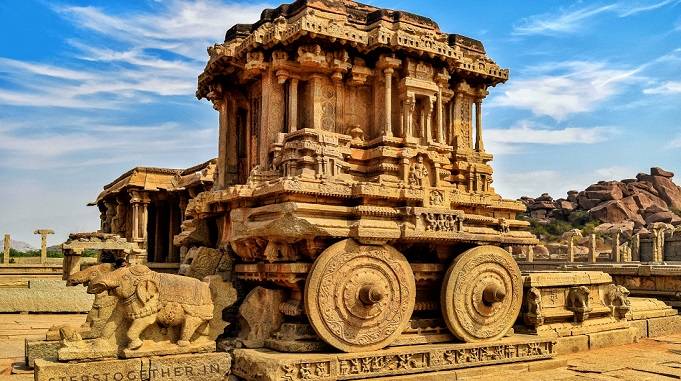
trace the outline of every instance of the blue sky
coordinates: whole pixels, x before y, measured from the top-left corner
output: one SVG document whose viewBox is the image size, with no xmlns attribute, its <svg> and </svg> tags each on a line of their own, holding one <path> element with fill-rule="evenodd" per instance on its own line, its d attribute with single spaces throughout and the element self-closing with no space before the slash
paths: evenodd
<svg viewBox="0 0 681 381">
<path fill-rule="evenodd" d="M 133 166 L 187 167 L 217 155 L 217 115 L 208 102 L 194 99 L 196 79 L 206 61 L 206 46 L 223 40 L 225 30 L 235 23 L 255 21 L 267 3 L 208 0 L 186 1 L 59 1 L 7 0 L 0 2 L 0 232 L 37 245 L 33 229 L 47 227 L 57 230 L 52 242 L 61 242 L 70 231 L 89 231 L 98 229 L 98 210 L 84 205 L 95 198 L 102 186 Z M 583 1 L 544 1 L 525 2 L 373 1 L 372 5 L 406 10 L 433 18 L 445 32 L 463 34 L 483 41 L 490 57 L 511 70 L 510 81 L 493 89 L 483 106 L 487 149 L 494 154 L 496 191 L 509 198 L 548 192 L 559 198 L 569 189 L 581 189 L 598 180 L 628 178 L 655 165 L 681 173 L 681 0 Z"/>
</svg>

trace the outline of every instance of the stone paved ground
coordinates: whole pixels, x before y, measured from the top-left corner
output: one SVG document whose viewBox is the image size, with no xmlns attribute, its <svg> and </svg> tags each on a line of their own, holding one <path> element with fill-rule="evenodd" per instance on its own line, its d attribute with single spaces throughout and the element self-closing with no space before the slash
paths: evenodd
<svg viewBox="0 0 681 381">
<path fill-rule="evenodd" d="M 52 325 L 57 324 L 81 325 L 85 320 L 87 314 L 0 314 L 0 380 L 20 381 L 33 379 L 32 375 L 22 376 L 9 376 L 12 363 L 17 362 L 23 362 L 24 352 L 24 338 L 41 338 Z"/>
<path fill-rule="evenodd" d="M 467 380 L 514 381 L 518 380 L 549 381 L 624 380 L 628 381 L 677 380 L 681 379 L 681 332 L 677 335 L 643 340 L 639 343 L 595 350 L 560 357 L 561 366 L 557 368 L 530 372 L 505 371 L 491 373 L 487 370 L 479 375 L 473 370 Z M 26 381 L 34 379 L 31 374 L 9 376 L 9 370 L 13 362 L 23 361 L 24 337 L 38 338 L 44 335 L 47 329 L 54 323 L 80 325 L 85 319 L 85 314 L 0 314 L 0 381 Z"/>
</svg>

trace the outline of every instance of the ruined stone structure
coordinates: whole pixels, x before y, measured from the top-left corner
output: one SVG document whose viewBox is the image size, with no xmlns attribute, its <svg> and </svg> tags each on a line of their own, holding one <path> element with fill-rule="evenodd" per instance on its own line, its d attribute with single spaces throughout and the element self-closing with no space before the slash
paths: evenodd
<svg viewBox="0 0 681 381">
<path fill-rule="evenodd" d="M 188 204 L 187 217 L 176 243 L 183 244 L 206 224 L 217 224 L 220 248 L 232 250 L 241 263 L 235 266 L 235 274 L 252 287 L 275 285 L 284 298 L 269 313 L 280 314 L 279 324 L 261 334 L 266 345 L 289 351 L 310 350 L 315 345 L 295 345 L 296 341 L 319 341 L 346 352 L 373 351 L 397 342 L 417 344 L 457 340 L 467 342 L 491 341 L 503 337 L 516 321 L 522 297 L 522 279 L 512 256 L 500 247 L 532 245 L 538 241 L 527 231 L 528 223 L 514 219 L 524 205 L 497 196 L 492 185 L 491 154 L 484 150 L 482 104 L 490 88 L 507 80 L 509 74 L 486 55 L 482 43 L 464 36 L 444 34 L 432 20 L 403 12 L 383 10 L 352 2 L 300 1 L 263 12 L 261 20 L 251 25 L 237 25 L 228 30 L 225 42 L 209 48 L 210 61 L 199 78 L 197 97 L 210 99 L 219 113 L 220 133 L 216 183 L 212 190 L 200 194 Z"/>
<path fill-rule="evenodd" d="M 676 310 L 647 298 L 630 302 L 628 289 L 614 285 L 608 274 L 558 272 L 522 275 L 508 248 L 523 249 L 530 260 L 538 240 L 528 231 L 529 223 L 515 218 L 526 207 L 518 201 L 502 199 L 492 187 L 491 154 L 484 150 L 482 104 L 490 88 L 507 80 L 509 74 L 488 57 L 481 42 L 464 36 L 443 33 L 432 20 L 404 12 L 376 8 L 347 0 L 302 0 L 264 11 L 258 22 L 230 27 L 224 42 L 208 48 L 209 60 L 198 81 L 197 98 L 210 100 L 219 114 L 219 158 L 187 171 L 136 168 L 107 186 L 96 202 L 102 212 L 102 234 L 116 234 L 148 253 L 139 261 L 131 250 L 126 263 L 68 272 L 69 283 L 86 285 L 97 298 L 85 327 L 52 329 L 53 341 L 33 345 L 52 345 L 52 358 L 36 356 L 36 380 L 50 380 L 66 375 L 94 380 L 93 367 L 104 367 L 147 380 L 152 369 L 183 366 L 180 378 L 219 379 L 231 372 L 232 378 L 251 380 L 339 380 L 450 375 L 463 368 L 552 358 L 557 353 L 630 342 L 663 326 L 678 327 Z M 148 268 L 158 262 L 180 262 L 183 276 L 162 274 Z M 215 337 L 223 334 L 218 346 L 230 353 L 200 354 L 215 350 Z M 228 323 L 236 323 L 238 329 L 224 331 Z M 205 373 L 194 374 L 198 362 Z"/>
<path fill-rule="evenodd" d="M 137 167 L 125 173 L 111 183 L 106 185 L 94 204 L 98 207 L 101 213 L 101 232 L 116 234 L 146 250 L 146 262 L 153 268 L 163 269 L 163 264 L 176 265 L 169 270 L 177 271 L 182 255 L 189 249 L 173 245 L 173 237 L 180 232 L 185 210 L 188 202 L 199 193 L 212 187 L 215 169 L 215 160 L 211 160 L 184 170 L 160 168 Z"/>
</svg>

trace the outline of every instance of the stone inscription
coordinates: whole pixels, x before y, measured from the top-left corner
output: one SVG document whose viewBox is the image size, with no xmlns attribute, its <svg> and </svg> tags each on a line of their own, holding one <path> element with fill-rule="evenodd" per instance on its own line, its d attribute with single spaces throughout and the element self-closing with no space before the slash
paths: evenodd
<svg viewBox="0 0 681 381">
<path fill-rule="evenodd" d="M 96 367 L 92 367 L 92 372 L 90 373 L 51 377 L 47 378 L 48 381 L 147 381 L 156 380 L 191 379 L 196 376 L 199 379 L 204 376 L 217 375 L 221 374 L 221 366 L 217 363 L 209 364 L 186 365 L 164 366 L 153 366 L 149 369 L 133 370 L 120 372 L 96 372 Z M 226 372 L 223 368 L 222 373 Z"/>
<path fill-rule="evenodd" d="M 342 355 L 332 361 L 327 360 L 311 362 L 282 362 L 280 370 L 280 376 L 266 378 L 270 380 L 292 381 L 336 378 L 342 380 L 363 377 L 374 377 L 453 369 L 476 366 L 549 358 L 554 355 L 554 343 L 550 341 L 534 341 L 523 343 L 511 343 L 465 347 L 454 345 L 443 345 L 425 350 L 401 351 L 397 353 L 378 355 Z M 257 364 L 251 364 L 242 369 L 238 367 L 234 370 L 235 374 L 244 376 L 247 368 L 250 372 L 261 370 Z M 237 354 L 237 363 L 239 363 L 239 354 Z"/>
</svg>

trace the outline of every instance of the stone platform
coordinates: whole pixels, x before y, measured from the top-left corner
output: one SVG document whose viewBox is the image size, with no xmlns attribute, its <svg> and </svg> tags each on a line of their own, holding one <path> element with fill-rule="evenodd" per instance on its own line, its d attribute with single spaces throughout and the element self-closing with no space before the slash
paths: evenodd
<svg viewBox="0 0 681 381">
<path fill-rule="evenodd" d="M 127 380 L 174 380 L 178 381 L 185 380 L 222 381 L 228 375 L 231 365 L 231 356 L 227 353 L 207 353 L 164 356 L 157 356 L 131 359 L 96 361 L 76 363 L 60 363 L 39 359 L 35 360 L 35 381 L 76 380 L 82 381 Z"/>
<path fill-rule="evenodd" d="M 0 299 L 0 313 L 28 312 L 33 313 L 82 313 L 87 312 L 91 309 L 94 297 L 86 292 L 85 288 L 81 287 L 67 287 L 63 280 L 51 279 L 31 279 L 26 282 L 14 281 L 5 283 L 5 287 L 2 287 L 2 296 Z"/>
<path fill-rule="evenodd" d="M 345 380 L 427 373 L 490 365 L 495 365 L 549 359 L 555 355 L 555 340 L 520 335 L 516 335 L 491 343 L 453 343 L 395 347 L 371 352 L 320 354 L 290 354 L 258 349 L 238 349 L 234 351 L 234 361 L 233 374 L 250 381 Z"/>
</svg>

